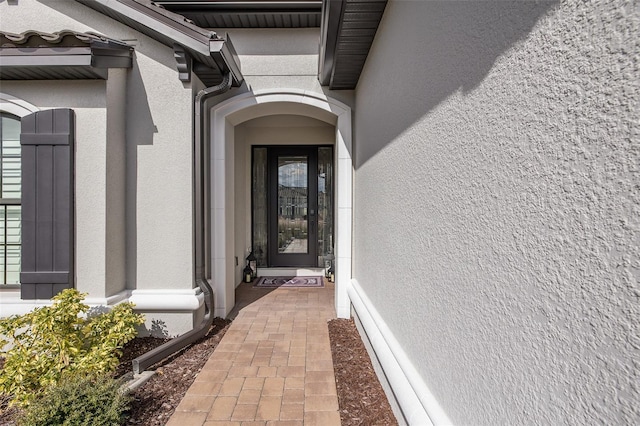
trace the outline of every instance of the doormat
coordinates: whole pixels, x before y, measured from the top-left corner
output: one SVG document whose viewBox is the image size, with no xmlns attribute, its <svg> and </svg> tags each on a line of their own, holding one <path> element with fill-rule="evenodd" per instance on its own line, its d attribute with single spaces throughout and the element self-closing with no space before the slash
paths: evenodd
<svg viewBox="0 0 640 426">
<path fill-rule="evenodd" d="M 278 277 L 260 277 L 254 287 L 265 287 L 269 288 L 284 287 L 324 287 L 324 281 L 322 276 L 304 276 L 286 277 L 280 276 Z"/>
</svg>

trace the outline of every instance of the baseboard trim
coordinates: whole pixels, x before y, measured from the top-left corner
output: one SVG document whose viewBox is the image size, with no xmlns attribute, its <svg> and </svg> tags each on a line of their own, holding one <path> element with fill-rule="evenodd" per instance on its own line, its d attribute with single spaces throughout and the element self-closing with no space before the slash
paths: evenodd
<svg viewBox="0 0 640 426">
<path fill-rule="evenodd" d="M 384 321 L 362 289 L 357 280 L 352 279 L 348 289 L 349 297 L 374 351 L 386 376 L 404 417 L 409 425 L 432 426 L 451 425 L 452 423 L 435 398 Z"/>
</svg>

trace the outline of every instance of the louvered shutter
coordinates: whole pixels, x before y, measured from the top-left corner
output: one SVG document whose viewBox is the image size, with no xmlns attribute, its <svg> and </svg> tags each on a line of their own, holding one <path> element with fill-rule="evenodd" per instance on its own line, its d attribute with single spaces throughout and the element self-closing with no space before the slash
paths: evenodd
<svg viewBox="0 0 640 426">
<path fill-rule="evenodd" d="M 22 118 L 21 145 L 22 153 L 22 253 L 20 278 L 22 299 L 49 299 L 64 289 L 73 287 L 74 241 L 73 233 L 74 217 L 74 143 L 75 115 L 72 109 L 56 109 L 37 112 Z"/>
</svg>

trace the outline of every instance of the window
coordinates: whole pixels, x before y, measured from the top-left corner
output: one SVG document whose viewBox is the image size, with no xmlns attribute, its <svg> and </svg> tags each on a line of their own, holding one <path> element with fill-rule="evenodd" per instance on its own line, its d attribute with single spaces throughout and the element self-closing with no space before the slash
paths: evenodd
<svg viewBox="0 0 640 426">
<path fill-rule="evenodd" d="M 19 118 L 6 113 L 0 113 L 0 255 L 0 286 L 9 285 L 18 285 L 20 281 L 21 247 L 21 157 L 20 134 L 21 124 Z"/>
</svg>

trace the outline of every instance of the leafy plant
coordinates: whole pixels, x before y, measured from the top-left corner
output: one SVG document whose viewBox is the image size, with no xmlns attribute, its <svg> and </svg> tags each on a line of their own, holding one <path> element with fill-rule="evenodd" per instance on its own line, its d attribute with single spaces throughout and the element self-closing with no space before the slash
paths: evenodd
<svg viewBox="0 0 640 426">
<path fill-rule="evenodd" d="M 78 426 L 82 425 L 93 426 L 110 426 L 123 424 L 131 401 L 131 396 L 122 390 L 120 381 L 105 375 L 82 376 L 75 374 L 64 374 L 62 378 L 58 384 L 50 387 L 29 405 L 18 422 L 22 426 L 50 426 L 59 425 Z"/>
<path fill-rule="evenodd" d="M 90 317 L 82 316 L 89 311 L 89 307 L 81 301 L 87 296 L 74 289 L 66 289 L 53 298 L 53 305 L 36 309 L 24 315 L 11 317 L 0 320 L 0 355 L 5 357 L 4 368 L 0 370 L 0 393 L 14 395 L 13 403 L 28 405 L 41 390 L 57 384 L 64 373 L 83 375 L 90 375 L 112 371 L 117 365 L 122 346 L 136 335 L 136 326 L 144 322 L 143 316 L 133 312 L 133 305 L 129 303 L 118 304 L 108 311 L 96 316 Z M 10 348 L 4 351 L 8 343 Z"/>
</svg>

